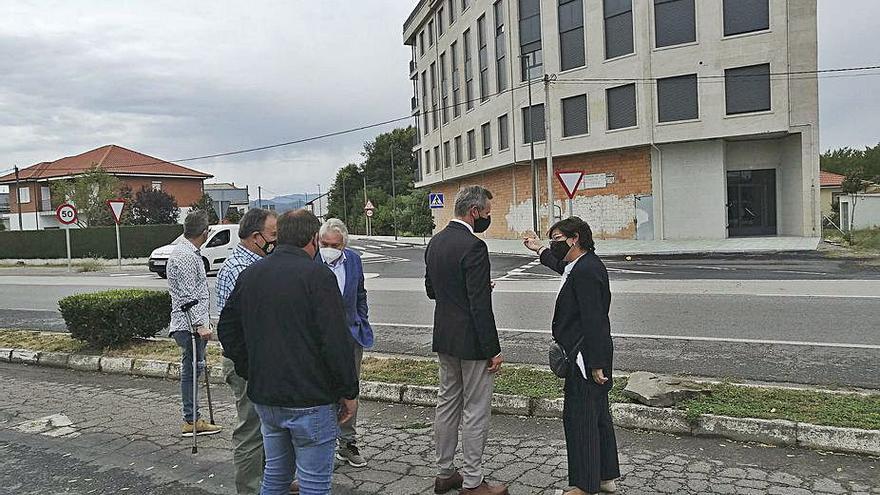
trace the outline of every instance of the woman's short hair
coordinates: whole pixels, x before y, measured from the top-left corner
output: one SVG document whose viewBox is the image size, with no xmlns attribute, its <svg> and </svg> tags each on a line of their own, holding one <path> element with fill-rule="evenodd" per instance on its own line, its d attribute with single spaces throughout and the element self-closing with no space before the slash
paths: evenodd
<svg viewBox="0 0 880 495">
<path fill-rule="evenodd" d="M 577 234 L 579 246 L 589 252 L 595 251 L 595 246 L 592 234 L 592 230 L 587 222 L 575 216 L 556 222 L 548 231 L 548 237 L 552 237 L 552 232 L 557 231 L 569 238 L 574 238 Z"/>
</svg>

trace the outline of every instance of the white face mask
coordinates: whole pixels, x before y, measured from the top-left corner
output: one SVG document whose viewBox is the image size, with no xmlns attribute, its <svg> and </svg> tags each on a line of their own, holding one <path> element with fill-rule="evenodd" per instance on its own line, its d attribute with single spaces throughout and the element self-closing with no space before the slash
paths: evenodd
<svg viewBox="0 0 880 495">
<path fill-rule="evenodd" d="M 342 256 L 343 252 L 337 249 L 328 247 L 321 247 L 320 252 L 322 259 L 327 263 L 334 263 Z"/>
</svg>

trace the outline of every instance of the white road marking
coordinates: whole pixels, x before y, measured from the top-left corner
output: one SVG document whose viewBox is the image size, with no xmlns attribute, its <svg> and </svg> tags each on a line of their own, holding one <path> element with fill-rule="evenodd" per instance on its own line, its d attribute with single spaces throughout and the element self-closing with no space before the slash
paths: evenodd
<svg viewBox="0 0 880 495">
<path fill-rule="evenodd" d="M 606 271 L 617 273 L 637 274 L 648 275 L 662 275 L 662 273 L 642 271 L 608 267 Z"/>
<path fill-rule="evenodd" d="M 61 437 L 74 438 L 81 434 L 72 427 L 73 423 L 68 417 L 62 414 L 56 414 L 32 420 L 22 422 L 11 428 L 21 432 L 31 434 L 38 434 L 51 437 Z"/>
<path fill-rule="evenodd" d="M 399 246 L 388 244 L 380 244 L 381 247 L 390 248 L 396 248 Z"/>
<path fill-rule="evenodd" d="M 366 248 L 370 249 L 374 249 L 381 250 L 382 248 L 381 246 L 371 245 L 365 245 Z"/>
<path fill-rule="evenodd" d="M 672 335 L 634 334 L 625 334 L 611 333 L 612 337 L 619 338 L 665 340 L 710 342 L 721 343 L 775 345 L 787 345 L 809 347 L 846 348 L 876 350 L 880 350 L 880 345 L 841 343 L 829 343 L 805 341 L 797 341 L 754 339 L 687 336 Z M 552 334 L 552 330 L 534 329 L 520 329 L 498 328 L 498 332 L 515 333 Z M 372 327 L 388 326 L 419 329 L 431 329 L 430 325 L 388 323 L 372 323 Z"/>
</svg>

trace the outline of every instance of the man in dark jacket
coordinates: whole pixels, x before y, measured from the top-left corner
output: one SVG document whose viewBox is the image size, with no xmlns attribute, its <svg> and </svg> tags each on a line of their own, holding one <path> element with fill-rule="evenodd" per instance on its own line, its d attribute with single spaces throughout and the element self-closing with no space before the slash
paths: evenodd
<svg viewBox="0 0 880 495">
<path fill-rule="evenodd" d="M 287 495 L 295 466 L 302 493 L 316 494 L 330 493 L 338 424 L 349 419 L 357 408 L 358 382 L 352 357 L 353 351 L 341 297 L 335 276 L 324 266 L 314 261 L 318 246 L 319 220 L 307 210 L 297 210 L 282 215 L 277 221 L 278 245 L 272 255 L 256 262 L 242 272 L 222 312 L 218 332 L 226 356 L 234 362 L 236 373 L 248 381 L 247 393 L 261 419 L 266 460 L 261 495 Z"/>
<path fill-rule="evenodd" d="M 435 422 L 435 437 L 439 472 L 435 481 L 435 492 L 439 494 L 462 487 L 461 494 L 506 494 L 508 489 L 504 485 L 490 486 L 485 482 L 482 470 L 482 458 L 488 434 L 495 374 L 501 368 L 502 356 L 491 301 L 490 263 L 486 244 L 473 234 L 487 231 L 491 220 L 491 193 L 480 185 L 462 188 L 455 199 L 454 218 L 444 230 L 433 237 L 427 248 L 425 285 L 428 297 L 436 301 L 433 337 L 433 351 L 438 353 L 440 364 L 440 385 Z M 462 431 L 463 466 L 460 474 L 455 468 L 454 459 L 457 448 L 459 427 Z"/>
</svg>

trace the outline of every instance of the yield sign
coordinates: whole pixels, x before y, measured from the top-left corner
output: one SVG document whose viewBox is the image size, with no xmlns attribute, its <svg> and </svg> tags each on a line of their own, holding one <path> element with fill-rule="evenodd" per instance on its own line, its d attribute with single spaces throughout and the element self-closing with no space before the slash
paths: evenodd
<svg viewBox="0 0 880 495">
<path fill-rule="evenodd" d="M 106 204 L 109 206 L 114 217 L 116 223 L 119 224 L 121 217 L 122 212 L 125 204 L 125 200 L 120 198 L 113 199 L 107 200 Z"/>
<path fill-rule="evenodd" d="M 583 177 L 583 171 L 557 171 L 556 175 L 567 195 L 569 199 L 573 199 L 575 195 Z"/>
</svg>

